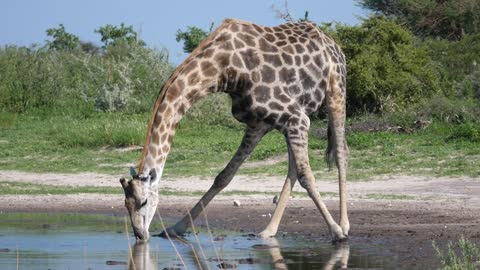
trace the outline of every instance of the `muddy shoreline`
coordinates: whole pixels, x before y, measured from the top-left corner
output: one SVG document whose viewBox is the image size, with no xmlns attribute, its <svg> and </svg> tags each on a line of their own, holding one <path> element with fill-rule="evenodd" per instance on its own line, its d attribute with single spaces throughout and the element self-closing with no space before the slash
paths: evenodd
<svg viewBox="0 0 480 270">
<path fill-rule="evenodd" d="M 435 268 L 439 264 L 431 244 L 433 240 L 443 246 L 450 240 L 456 240 L 462 236 L 480 245 L 480 179 L 412 179 L 401 181 L 397 179 L 360 183 L 351 183 L 348 204 L 351 228 L 349 243 L 381 243 L 388 248 L 388 252 L 395 255 L 403 268 Z M 0 211 L 7 212 L 90 213 L 123 216 L 127 214 L 123 204 L 124 194 L 72 194 L 68 195 L 0 195 Z M 208 222 L 213 231 L 223 229 L 238 231 L 245 233 L 257 233 L 263 230 L 269 220 L 269 214 L 273 213 L 275 206 L 272 202 L 272 195 L 256 194 L 250 195 L 219 195 L 207 208 Z M 304 196 L 298 196 L 290 200 L 281 223 L 277 237 L 304 237 L 316 241 L 329 242 L 330 238 L 324 221 L 311 200 Z M 199 196 L 161 196 L 158 210 L 164 219 L 173 222 L 181 218 L 197 201 Z M 238 185 L 232 189 L 258 190 L 268 192 L 279 191 L 283 181 L 279 178 L 266 184 L 257 179 L 250 180 L 257 185 Z M 177 180 L 182 190 L 197 191 L 205 190 L 211 183 L 207 181 L 200 182 L 199 186 L 189 185 L 191 179 Z M 338 220 L 338 198 L 326 196 L 325 201 L 333 216 Z M 386 194 L 406 195 L 403 199 L 394 198 L 390 199 L 368 198 L 367 194 Z M 335 191 L 336 183 L 318 182 L 323 191 Z M 99 187 L 119 185 L 116 180 L 100 182 Z M 195 226 L 205 226 L 204 217 L 200 216 Z M 241 206 L 237 207 L 233 205 L 233 199 L 241 200 Z M 62 182 L 53 184 L 68 185 L 68 181 L 62 176 Z M 160 233 L 161 229 L 153 227 L 152 234 Z M 170 188 L 175 187 L 174 181 L 166 184 Z"/>
</svg>

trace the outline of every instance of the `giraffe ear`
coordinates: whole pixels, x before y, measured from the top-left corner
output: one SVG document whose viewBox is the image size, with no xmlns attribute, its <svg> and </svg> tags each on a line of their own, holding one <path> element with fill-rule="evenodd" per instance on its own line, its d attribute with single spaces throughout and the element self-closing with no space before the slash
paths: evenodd
<svg viewBox="0 0 480 270">
<path fill-rule="evenodd" d="M 157 179 L 157 174 L 155 168 L 152 168 L 149 173 L 149 176 L 150 182 L 155 182 Z"/>
<path fill-rule="evenodd" d="M 124 177 L 121 177 L 120 180 L 120 182 L 123 188 L 125 189 L 127 188 L 129 183 L 128 183 Z"/>
</svg>

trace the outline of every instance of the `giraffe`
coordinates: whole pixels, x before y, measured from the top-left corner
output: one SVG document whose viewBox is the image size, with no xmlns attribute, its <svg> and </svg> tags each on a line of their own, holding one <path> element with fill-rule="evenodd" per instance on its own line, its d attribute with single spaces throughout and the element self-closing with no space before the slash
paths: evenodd
<svg viewBox="0 0 480 270">
<path fill-rule="evenodd" d="M 228 185 L 239 168 L 265 134 L 274 129 L 279 131 L 284 135 L 288 150 L 288 173 L 272 218 L 259 237 L 275 236 L 292 188 L 297 180 L 307 192 L 326 222 L 333 241 L 347 240 L 350 227 L 347 214 L 346 191 L 346 180 L 348 149 L 345 138 L 346 63 L 344 55 L 338 45 L 312 22 L 287 23 L 274 27 L 261 26 L 248 22 L 235 19 L 227 19 L 208 36 L 173 73 L 161 90 L 152 113 L 139 166 L 139 175 L 132 169 L 133 180 L 120 179 L 125 192 L 125 204 L 130 214 L 131 223 L 138 241 L 147 241 L 149 236 L 148 229 L 158 203 L 158 186 L 176 129 L 177 124 L 192 104 L 210 93 L 225 92 L 232 98 L 232 113 L 235 118 L 246 125 L 245 133 L 238 149 L 228 164 L 216 177 L 211 187 L 185 217 L 162 233 L 173 235 L 183 234 L 213 198 Z M 336 223 L 317 191 L 308 156 L 308 132 L 310 124 L 309 115 L 319 110 L 324 100 L 328 111 L 328 145 L 325 156 L 327 162 L 334 162 L 338 170 L 340 200 L 340 224 Z"/>
</svg>

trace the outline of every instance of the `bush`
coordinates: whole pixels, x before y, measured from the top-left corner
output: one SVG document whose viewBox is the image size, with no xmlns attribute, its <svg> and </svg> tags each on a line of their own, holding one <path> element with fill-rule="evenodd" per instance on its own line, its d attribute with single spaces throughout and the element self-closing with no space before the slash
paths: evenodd
<svg viewBox="0 0 480 270">
<path fill-rule="evenodd" d="M 478 52 L 480 51 L 480 34 L 474 34 L 470 35 L 465 35 L 464 38 L 459 41 L 452 41 L 433 39 L 426 39 L 422 45 L 427 49 L 428 54 L 448 70 L 448 79 L 461 80 L 465 75 L 472 74 L 480 62 L 480 56 Z"/>
<path fill-rule="evenodd" d="M 448 140 L 465 140 L 473 142 L 480 142 L 480 124 L 468 123 L 464 124 L 463 124 L 455 126 L 451 134 L 447 139 Z"/>
<path fill-rule="evenodd" d="M 109 47 L 103 55 L 93 55 L 80 50 L 70 51 L 47 50 L 43 48 L 7 46 L 0 50 L 0 105 L 4 111 L 15 112 L 25 112 L 39 110 L 78 113 L 90 113 L 96 110 L 110 112 L 115 111 L 138 112 L 150 111 L 162 86 L 173 70 L 172 66 L 168 63 L 168 55 L 166 51 L 159 51 L 139 46 L 129 47 L 128 53 L 121 53 L 109 52 Z"/>
<path fill-rule="evenodd" d="M 23 47 L 7 46 L 0 51 L 0 90 L 0 106 L 7 110 L 15 112 L 23 112 L 29 107 L 52 107 L 55 101 L 59 96 L 59 90 L 55 76 L 55 68 L 50 58 L 46 57 L 49 53 L 43 50 L 38 50 L 34 47 Z"/>
<path fill-rule="evenodd" d="M 101 80 L 99 91 L 95 98 L 95 106 L 97 110 L 112 112 L 117 111 L 140 112 L 150 111 L 156 99 L 161 88 L 170 75 L 173 71 L 173 67 L 168 62 L 168 55 L 165 50 L 157 51 L 139 46 L 130 49 L 127 56 L 119 57 L 115 57 L 116 54 L 101 58 L 99 63 L 96 67 Z M 118 47 L 110 47 L 115 51 Z"/>
<path fill-rule="evenodd" d="M 231 113 L 231 101 L 230 97 L 225 94 L 210 94 L 196 103 L 190 109 L 185 116 L 185 120 L 204 124 L 213 125 L 219 125 L 237 129 L 244 129 L 242 124 L 233 117 Z"/>
<path fill-rule="evenodd" d="M 417 119 L 430 120 L 434 120 L 446 123 L 450 123 L 457 124 L 479 122 L 480 120 L 480 104 L 478 101 L 470 99 L 448 98 L 442 96 L 438 96 L 433 98 L 424 100 L 418 104 L 414 105 L 412 109 L 415 113 Z"/>
<path fill-rule="evenodd" d="M 341 46 L 346 56 L 348 72 L 347 79 L 347 107 L 350 113 L 395 111 L 409 104 L 417 102 L 423 98 L 441 93 L 443 84 L 441 70 L 435 62 L 431 60 L 425 48 L 417 45 L 417 41 L 411 32 L 404 27 L 383 17 L 369 17 L 359 26 L 350 26 L 338 24 L 333 27 L 326 25 L 322 28 L 333 37 Z"/>
<path fill-rule="evenodd" d="M 453 42 L 444 40 L 428 39 L 424 42 L 424 46 L 427 50 L 431 58 L 438 62 L 445 70 L 446 79 L 450 80 L 453 84 L 453 94 L 459 97 L 472 98 L 480 99 L 480 54 L 478 53 L 480 50 L 480 34 L 473 34 L 471 35 L 465 35 L 463 39 Z"/>
</svg>

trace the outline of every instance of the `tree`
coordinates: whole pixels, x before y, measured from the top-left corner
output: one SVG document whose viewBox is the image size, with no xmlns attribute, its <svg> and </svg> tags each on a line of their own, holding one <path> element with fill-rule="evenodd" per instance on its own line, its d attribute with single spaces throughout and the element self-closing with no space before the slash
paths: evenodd
<svg viewBox="0 0 480 270">
<path fill-rule="evenodd" d="M 78 47 L 79 43 L 79 37 L 73 34 L 66 32 L 65 28 L 63 24 L 59 24 L 59 28 L 50 28 L 46 30 L 46 34 L 54 40 L 46 40 L 47 45 L 48 49 L 65 51 L 66 50 L 73 50 Z"/>
<path fill-rule="evenodd" d="M 133 28 L 133 26 L 125 26 L 124 23 L 121 23 L 120 26 L 116 26 L 108 24 L 99 28 L 94 31 L 101 35 L 101 40 L 104 44 L 104 48 L 111 46 L 130 46 L 137 45 L 144 46 L 146 45 L 144 41 L 138 38 L 138 34 Z"/>
<path fill-rule="evenodd" d="M 411 30 L 417 35 L 424 37 L 438 37 L 453 40 L 459 40 L 466 34 L 472 34 L 480 32 L 480 1 L 476 0 L 357 0 L 360 6 L 373 11 L 378 14 L 382 14 L 390 18 L 394 18 L 399 22 L 408 25 Z"/>
<path fill-rule="evenodd" d="M 186 53 L 191 53 L 200 43 L 203 40 L 209 35 L 212 30 L 214 23 L 212 22 L 208 31 L 208 32 L 201 29 L 195 26 L 188 26 L 186 31 L 177 30 L 176 37 L 176 41 L 179 42 L 183 40 L 184 43 L 183 50 Z"/>
</svg>

